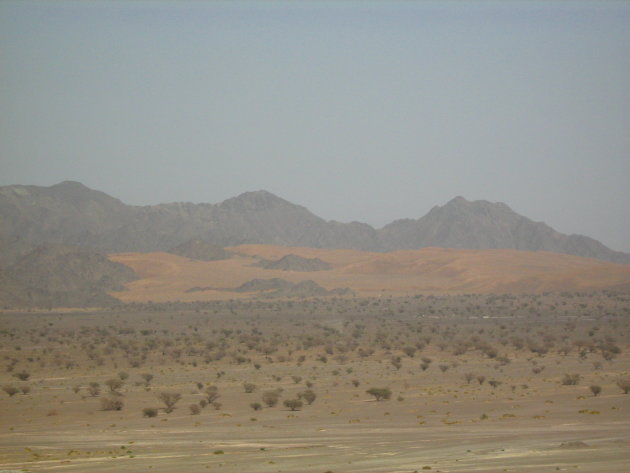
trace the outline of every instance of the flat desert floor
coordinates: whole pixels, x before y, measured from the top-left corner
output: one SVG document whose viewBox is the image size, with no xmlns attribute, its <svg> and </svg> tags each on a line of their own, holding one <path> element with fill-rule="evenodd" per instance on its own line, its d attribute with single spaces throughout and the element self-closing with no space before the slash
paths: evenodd
<svg viewBox="0 0 630 473">
<path fill-rule="evenodd" d="M 5 367 L 0 375 L 0 471 L 47 472 L 239 472 L 558 472 L 630 472 L 630 397 L 623 388 L 630 380 L 630 295 L 598 294 L 523 296 L 463 296 L 313 300 L 274 302 L 232 301 L 187 305 L 140 305 L 105 311 L 7 312 L 0 314 L 0 350 Z M 180 398 L 169 413 L 160 393 L 170 393 Z M 381 388 L 390 399 L 376 400 L 371 388 Z"/>
</svg>

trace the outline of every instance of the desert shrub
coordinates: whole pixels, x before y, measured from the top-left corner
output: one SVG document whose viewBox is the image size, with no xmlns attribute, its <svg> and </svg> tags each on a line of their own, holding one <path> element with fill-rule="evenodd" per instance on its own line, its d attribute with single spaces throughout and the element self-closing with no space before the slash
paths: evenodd
<svg viewBox="0 0 630 473">
<path fill-rule="evenodd" d="M 421 363 L 420 367 L 422 371 L 426 371 L 429 368 L 430 364 L 425 362 Z"/>
<path fill-rule="evenodd" d="M 561 381 L 562 386 L 563 385 L 578 385 L 581 378 L 582 377 L 578 374 L 565 374 Z"/>
<path fill-rule="evenodd" d="M 204 408 L 206 407 L 208 403 L 206 399 L 201 399 L 199 402 L 199 406 L 202 408 Z"/>
<path fill-rule="evenodd" d="M 143 408 L 142 412 L 144 417 L 147 417 L 152 418 L 157 416 L 158 414 L 158 410 L 157 408 L 147 407 L 148 408 Z"/>
<path fill-rule="evenodd" d="M 72 387 L 74 393 L 77 394 L 80 392 L 81 388 L 81 386 L 79 385 L 75 385 L 74 387 L 73 385 L 73 389 Z"/>
<path fill-rule="evenodd" d="M 414 347 L 412 346 L 408 346 L 403 348 L 403 351 L 408 357 L 413 358 L 415 355 L 417 349 Z"/>
<path fill-rule="evenodd" d="M 602 389 L 601 386 L 597 385 L 591 385 L 589 388 L 593 395 L 596 396 L 600 394 Z"/>
<path fill-rule="evenodd" d="M 197 404 L 192 404 L 190 405 L 189 406 L 190 414 L 193 415 L 199 415 L 201 411 L 201 409 L 199 405 Z"/>
<path fill-rule="evenodd" d="M 90 396 L 95 397 L 99 395 L 100 393 L 100 386 L 98 382 L 90 382 L 88 388 L 88 392 Z"/>
<path fill-rule="evenodd" d="M 400 356 L 395 356 L 390 359 L 390 362 L 395 369 L 399 371 L 402 366 L 402 360 Z"/>
<path fill-rule="evenodd" d="M 616 385 L 625 393 L 623 394 L 628 394 L 629 391 L 630 393 L 630 378 L 623 378 L 618 380 L 617 379 Z"/>
<path fill-rule="evenodd" d="M 144 373 L 140 376 L 144 379 L 146 385 L 149 385 L 152 380 L 154 377 L 154 375 L 150 373 Z"/>
<path fill-rule="evenodd" d="M 288 399 L 283 402 L 284 405 L 292 411 L 300 410 L 303 404 L 301 400 L 297 399 Z"/>
<path fill-rule="evenodd" d="M 475 377 L 476 376 L 472 373 L 466 373 L 463 375 L 465 382 L 466 380 L 467 384 L 470 384 L 471 382 Z"/>
<path fill-rule="evenodd" d="M 217 401 L 216 401 L 212 403 L 213 408 L 216 410 L 220 410 L 222 406 L 222 403 Z"/>
<path fill-rule="evenodd" d="M 127 372 L 123 371 L 122 371 L 118 373 L 118 376 L 121 381 L 126 381 L 124 380 L 128 379 L 129 375 Z"/>
<path fill-rule="evenodd" d="M 30 374 L 27 372 L 23 370 L 22 371 L 15 373 L 13 376 L 17 378 L 21 381 L 25 381 L 29 379 L 30 378 Z"/>
<path fill-rule="evenodd" d="M 157 397 L 160 401 L 164 403 L 165 407 L 165 412 L 169 413 L 173 411 L 177 402 L 181 399 L 181 394 L 173 392 L 160 392 Z"/>
<path fill-rule="evenodd" d="M 253 393 L 256 389 L 256 384 L 250 382 L 247 382 L 243 383 L 243 388 L 245 393 Z"/>
<path fill-rule="evenodd" d="M 118 393 L 118 390 L 123 386 L 123 382 L 121 379 L 117 378 L 112 378 L 105 381 L 105 385 L 109 387 L 111 393 Z"/>
<path fill-rule="evenodd" d="M 497 388 L 498 386 L 502 384 L 502 382 L 497 380 L 489 380 L 488 383 L 492 388 Z"/>
<path fill-rule="evenodd" d="M 441 364 L 440 363 L 439 368 L 443 373 L 447 371 L 449 369 L 449 365 L 445 364 Z"/>
<path fill-rule="evenodd" d="M 274 390 L 275 391 L 267 391 L 262 395 L 262 399 L 263 403 L 269 407 L 272 407 L 276 406 L 279 400 L 280 395 L 278 391 Z"/>
<path fill-rule="evenodd" d="M 1 389 L 11 397 L 19 392 L 18 388 L 12 385 L 6 385 Z"/>
<path fill-rule="evenodd" d="M 120 411 L 123 407 L 123 400 L 118 397 L 108 397 L 106 398 L 101 398 L 101 406 L 103 410 L 108 411 Z"/>
<path fill-rule="evenodd" d="M 294 384 L 298 384 L 302 381 L 302 377 L 300 376 L 291 376 L 292 380 L 293 380 Z"/>
<path fill-rule="evenodd" d="M 211 385 L 206 388 L 205 392 L 207 401 L 210 404 L 217 400 L 220 396 L 218 390 L 219 389 L 215 386 Z"/>
<path fill-rule="evenodd" d="M 356 379 L 354 379 L 353 378 L 352 383 L 355 388 L 359 386 L 360 385 L 360 381 Z"/>
<path fill-rule="evenodd" d="M 250 403 L 250 406 L 253 410 L 257 411 L 262 409 L 262 405 L 258 402 L 252 402 L 254 403 Z"/>
<path fill-rule="evenodd" d="M 31 387 L 27 385 L 23 385 L 20 387 L 20 391 L 25 395 L 30 393 L 31 389 Z"/>
<path fill-rule="evenodd" d="M 391 390 L 387 388 L 371 388 L 365 392 L 375 397 L 376 401 L 387 400 L 391 398 Z"/>
<path fill-rule="evenodd" d="M 476 377 L 476 378 L 479 384 L 481 385 L 485 382 L 486 378 L 485 376 L 481 375 L 480 375 Z"/>
<path fill-rule="evenodd" d="M 306 390 L 299 394 L 299 398 L 304 400 L 308 405 L 312 404 L 316 398 L 316 394 L 314 391 L 310 390 Z"/>
</svg>

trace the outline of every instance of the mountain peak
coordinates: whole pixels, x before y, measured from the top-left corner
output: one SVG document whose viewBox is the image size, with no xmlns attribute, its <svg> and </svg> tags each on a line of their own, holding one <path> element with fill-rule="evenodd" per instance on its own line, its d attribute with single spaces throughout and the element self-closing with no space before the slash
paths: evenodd
<svg viewBox="0 0 630 473">
<path fill-rule="evenodd" d="M 228 199 L 220 204 L 221 207 L 229 210 L 254 211 L 268 210 L 279 207 L 294 206 L 295 205 L 265 190 L 257 190 L 243 193 L 233 198 Z"/>
</svg>

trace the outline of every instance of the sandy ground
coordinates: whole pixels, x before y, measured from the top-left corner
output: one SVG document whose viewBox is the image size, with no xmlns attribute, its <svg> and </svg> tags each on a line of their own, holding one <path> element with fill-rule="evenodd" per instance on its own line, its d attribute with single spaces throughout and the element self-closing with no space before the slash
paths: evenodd
<svg viewBox="0 0 630 473">
<path fill-rule="evenodd" d="M 456 358 L 431 345 L 413 358 L 403 358 L 399 371 L 388 363 L 388 354 L 323 363 L 316 361 L 317 348 L 298 367 L 295 353 L 288 361 L 268 363 L 260 357 L 261 369 L 249 363 L 238 364 L 226 358 L 205 366 L 167 362 L 155 367 L 124 368 L 130 375 L 121 391 L 125 407 L 120 411 L 103 411 L 98 398 L 87 395 L 85 388 L 90 380 L 103 381 L 119 371 L 113 366 L 33 369 L 30 394 L 0 395 L 0 470 L 31 472 L 100 472 L 159 473 L 176 472 L 420 472 L 537 472 L 570 471 L 596 473 L 630 472 L 630 398 L 615 385 L 615 380 L 630 372 L 630 357 L 626 349 L 613 361 L 593 370 L 594 357 L 583 359 L 572 353 L 567 356 L 551 353 L 536 357 L 528 352 L 508 352 L 512 361 L 504 366 L 472 353 Z M 261 399 L 261 391 L 282 388 L 282 399 L 289 399 L 306 389 L 305 381 L 311 381 L 317 397 L 313 404 L 292 412 L 281 404 L 255 411 L 248 405 Z M 204 398 L 196 383 L 215 384 L 220 390 L 221 409 L 206 406 L 199 415 L 191 415 L 187 406 Z M 141 416 L 143 407 L 161 407 L 155 395 L 163 390 L 183 393 L 175 411 L 167 415 L 162 409 L 154 419 Z M 484 373 L 503 382 L 497 388 L 462 379 L 465 372 Z M 391 388 L 392 399 L 376 402 L 365 390 L 374 386 Z M 580 372 L 583 380 L 576 386 L 561 386 L 562 374 Z M 4 331 L 19 328 L 19 317 L 0 316 Z M 15 355 L 17 349 L 5 340 L 0 353 L 6 361 Z M 149 370 L 156 375 L 149 388 L 140 383 L 140 374 Z M 419 368 L 421 355 L 435 359 L 425 372 Z M 245 393 L 242 386 L 246 380 L 259 386 L 254 393 Z M 546 367 L 540 374 L 532 374 L 532 358 Z M 595 398 L 588 388 L 593 383 L 601 385 L 602 393 Z M 0 376 L 2 386 L 16 381 L 8 372 Z M 448 363 L 450 367 L 443 373 L 437 363 Z M 299 374 L 303 379 L 296 384 L 290 376 Z M 19 356 L 37 348 L 25 346 Z M 93 324 L 99 325 L 98 315 L 90 315 Z M 78 394 L 71 388 L 81 384 Z"/>
</svg>

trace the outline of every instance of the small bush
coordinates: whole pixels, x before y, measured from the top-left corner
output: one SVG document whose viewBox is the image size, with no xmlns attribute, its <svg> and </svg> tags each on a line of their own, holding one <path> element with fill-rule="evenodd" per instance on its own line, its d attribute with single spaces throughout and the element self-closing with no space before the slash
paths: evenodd
<svg viewBox="0 0 630 473">
<path fill-rule="evenodd" d="M 278 391 L 273 390 L 275 391 L 268 391 L 264 393 L 263 394 L 262 399 L 263 403 L 269 407 L 273 407 L 277 405 L 280 396 L 278 392 Z"/>
<path fill-rule="evenodd" d="M 299 398 L 304 400 L 308 405 L 311 405 L 317 397 L 315 392 L 311 390 L 307 390 L 299 394 Z"/>
<path fill-rule="evenodd" d="M 250 406 L 253 410 L 257 411 L 262 409 L 262 405 L 258 402 L 252 402 L 254 403 L 250 403 Z"/>
<path fill-rule="evenodd" d="M 1 389 L 11 397 L 18 393 L 20 391 L 14 386 L 10 385 L 6 385 Z"/>
<path fill-rule="evenodd" d="M 575 385 L 579 384 L 581 377 L 579 374 L 565 374 L 561 382 L 562 385 Z"/>
<path fill-rule="evenodd" d="M 256 384 L 248 382 L 244 382 L 246 383 L 243 383 L 243 388 L 245 393 L 253 393 L 256 389 Z"/>
<path fill-rule="evenodd" d="M 300 410 L 303 404 L 301 400 L 297 399 L 286 399 L 283 404 L 292 411 Z"/>
<path fill-rule="evenodd" d="M 199 405 L 197 404 L 192 404 L 190 405 L 189 406 L 190 414 L 193 415 L 199 415 L 201 411 L 201 409 Z"/>
<path fill-rule="evenodd" d="M 596 396 L 600 394 L 602 389 L 601 386 L 597 385 L 591 385 L 589 388 L 593 395 Z"/>
<path fill-rule="evenodd" d="M 30 374 L 27 372 L 23 370 L 20 372 L 18 372 L 13 375 L 13 376 L 17 378 L 21 381 L 26 381 L 30 378 Z"/>
<path fill-rule="evenodd" d="M 366 391 L 366 393 L 375 397 L 376 401 L 387 400 L 391 398 L 391 390 L 387 388 L 372 388 Z"/>
<path fill-rule="evenodd" d="M 625 393 L 623 394 L 628 394 L 630 391 L 630 378 L 624 378 L 623 379 L 619 379 L 616 383 L 619 388 Z"/>
<path fill-rule="evenodd" d="M 107 398 L 101 398 L 101 406 L 103 410 L 108 411 L 118 411 L 122 410 L 124 404 L 122 399 L 118 397 L 111 397 Z"/>
<path fill-rule="evenodd" d="M 158 395 L 158 399 L 165 404 L 165 412 L 170 413 L 175 409 L 175 405 L 181 398 L 181 394 L 173 392 L 162 392 Z"/>
<path fill-rule="evenodd" d="M 152 418 L 157 416 L 158 414 L 158 410 L 157 408 L 147 407 L 148 408 L 143 408 L 142 412 L 144 417 L 147 417 Z"/>
</svg>

